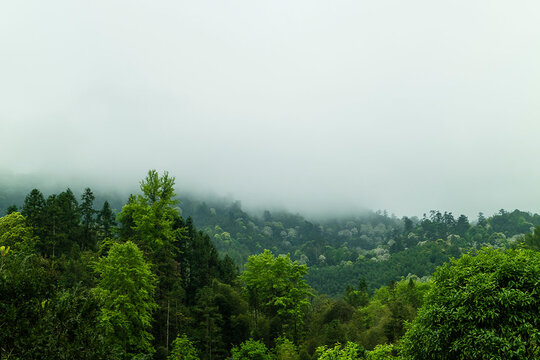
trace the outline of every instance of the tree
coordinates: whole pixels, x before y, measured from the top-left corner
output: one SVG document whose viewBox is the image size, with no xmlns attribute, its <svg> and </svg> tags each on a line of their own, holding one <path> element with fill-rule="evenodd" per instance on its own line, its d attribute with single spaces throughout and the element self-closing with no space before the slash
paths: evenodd
<svg viewBox="0 0 540 360">
<path fill-rule="evenodd" d="M 0 272 L 0 359 L 36 359 L 43 358 L 43 347 L 46 340 L 40 325 L 45 313 L 44 305 L 54 294 L 57 279 L 56 274 L 49 261 L 45 260 L 34 253 L 26 252 L 24 248 L 19 251 L 12 251 L 6 252 L 7 246 L 1 255 L 3 267 Z"/>
<path fill-rule="evenodd" d="M 107 238 L 112 236 L 112 229 L 116 224 L 115 219 L 115 215 L 110 207 L 109 202 L 105 201 L 102 208 L 97 215 L 97 223 L 99 227 L 99 232 L 98 236 L 100 240 Z"/>
<path fill-rule="evenodd" d="M 37 235 L 40 240 L 41 246 L 46 234 L 47 215 L 46 212 L 46 202 L 44 197 L 42 193 L 37 189 L 33 189 L 25 198 L 23 208 L 22 206 L 21 214 L 26 217 L 28 223 L 34 230 L 35 235 Z"/>
<path fill-rule="evenodd" d="M 168 356 L 168 360 L 199 360 L 197 353 L 197 351 L 191 342 L 184 333 L 181 337 L 180 335 L 172 342 L 172 350 Z"/>
<path fill-rule="evenodd" d="M 211 285 L 202 287 L 197 293 L 195 305 L 192 310 L 194 324 L 190 327 L 194 335 L 193 339 L 197 341 L 200 355 L 202 359 L 216 359 L 227 358 L 230 345 L 238 345 L 249 337 L 249 319 L 246 315 L 248 306 L 246 302 L 235 288 L 229 285 L 221 283 L 214 278 Z"/>
<path fill-rule="evenodd" d="M 178 240 L 179 235 L 177 230 L 173 226 L 175 220 L 179 217 L 177 209 L 173 207 L 177 202 L 174 191 L 174 177 L 170 177 L 166 171 L 161 177 L 156 170 L 150 170 L 146 178 L 141 182 L 140 188 L 144 195 L 131 196 L 129 202 L 122 209 L 118 218 L 125 230 L 120 231 L 126 238 L 135 242 L 146 252 L 151 252 L 168 243 L 172 243 Z"/>
<path fill-rule="evenodd" d="M 523 247 L 531 249 L 536 251 L 540 251 L 540 226 L 537 226 L 533 231 L 532 233 L 525 234 L 522 239 L 522 242 L 520 243 Z"/>
<path fill-rule="evenodd" d="M 366 352 L 366 360 L 378 360 L 397 359 L 394 355 L 395 349 L 393 345 L 391 344 L 378 344 L 373 350 L 369 351 Z"/>
<path fill-rule="evenodd" d="M 33 232 L 31 227 L 27 225 L 26 220 L 19 212 L 14 212 L 0 218 L 0 245 L 8 246 L 16 250 L 22 248 L 34 249 L 35 245 L 35 239 L 33 236 Z"/>
<path fill-rule="evenodd" d="M 6 210 L 6 214 L 8 215 L 15 212 L 18 212 L 18 209 L 16 205 L 12 204 L 13 205 L 8 206 Z"/>
<path fill-rule="evenodd" d="M 289 255 L 275 257 L 270 250 L 265 250 L 262 254 L 250 256 L 241 277 L 248 295 L 250 305 L 256 312 L 261 311 L 270 317 L 277 316 L 281 321 L 284 330 L 291 331 L 296 339 L 298 325 L 302 324 L 305 313 L 309 306 L 308 298 L 311 294 L 309 288 L 304 279 L 308 269 L 306 265 L 302 265 L 291 261 Z"/>
<path fill-rule="evenodd" d="M 276 345 L 275 349 L 276 355 L 276 360 L 298 360 L 299 358 L 298 352 L 296 347 L 293 342 L 286 338 L 281 337 L 276 340 Z"/>
<path fill-rule="evenodd" d="M 346 346 L 341 346 L 341 344 L 337 344 L 332 348 L 328 348 L 325 344 L 325 346 L 318 347 L 316 352 L 318 357 L 316 358 L 319 360 L 351 360 L 362 359 L 364 355 L 364 349 L 358 344 L 351 342 L 347 342 Z"/>
<path fill-rule="evenodd" d="M 86 188 L 81 198 L 81 204 L 79 209 L 81 216 L 83 231 L 81 242 L 81 247 L 84 251 L 87 248 L 94 249 L 96 241 L 95 234 L 95 229 L 94 227 L 95 221 L 94 217 L 96 212 L 93 208 L 93 204 L 95 197 L 93 193 L 90 188 Z"/>
<path fill-rule="evenodd" d="M 271 360 L 272 357 L 264 343 L 250 339 L 241 344 L 239 347 L 233 347 L 232 352 L 232 358 L 236 360 Z"/>
<path fill-rule="evenodd" d="M 94 267 L 99 276 L 97 286 L 94 290 L 96 295 L 101 300 L 101 312 L 99 316 L 99 323 L 108 342 L 114 347 L 125 354 L 134 354 L 139 353 L 150 354 L 154 352 L 151 342 L 153 337 L 148 331 L 151 327 L 152 313 L 157 307 L 153 297 L 155 289 L 155 278 L 150 269 L 150 265 L 144 261 L 143 254 L 134 243 L 129 241 L 124 244 L 114 244 L 110 250 L 107 257 L 101 258 Z"/>
<path fill-rule="evenodd" d="M 465 233 L 469 230 L 470 226 L 468 219 L 465 215 L 461 214 L 456 223 L 455 233 L 460 236 L 465 236 Z"/>
<path fill-rule="evenodd" d="M 33 189 L 25 198 L 23 207 L 21 212 L 28 220 L 29 224 L 35 228 L 43 227 L 45 225 L 43 223 L 45 215 L 44 213 L 46 204 L 43 194 L 37 189 Z"/>
<path fill-rule="evenodd" d="M 454 260 L 437 269 L 433 278 L 433 284 L 426 296 L 425 304 L 403 338 L 403 355 L 409 359 L 538 359 L 540 355 L 540 318 L 537 313 L 540 306 L 540 294 L 537 289 L 540 278 L 540 253 L 529 250 L 509 250 L 505 252 L 489 249 L 483 249 L 477 253 L 465 255 L 460 260 Z"/>
<path fill-rule="evenodd" d="M 359 282 L 358 289 L 354 289 L 351 285 L 347 285 L 344 295 L 344 300 L 348 303 L 353 307 L 366 306 L 369 301 L 369 295 L 366 282 L 363 277 Z"/>
<path fill-rule="evenodd" d="M 68 188 L 67 190 L 57 195 L 52 195 L 47 198 L 45 210 L 45 226 L 44 237 L 42 238 L 41 251 L 45 254 L 55 256 L 59 254 L 66 253 L 70 251 L 73 245 L 77 243 L 80 238 L 80 215 L 78 203 L 72 191 Z"/>
<path fill-rule="evenodd" d="M 477 225 L 480 226 L 485 227 L 487 225 L 487 221 L 482 211 L 478 213 Z"/>
<path fill-rule="evenodd" d="M 104 343 L 105 339 L 99 331 L 98 324 L 99 303 L 97 299 L 90 294 L 88 290 L 78 284 L 73 287 L 56 292 L 53 297 L 42 302 L 40 306 L 44 313 L 39 323 L 34 325 L 40 332 L 41 346 L 43 350 L 39 358 L 50 359 L 55 359 L 59 358 L 68 359 L 95 360 L 99 359 L 116 360 L 121 356 L 111 348 L 106 348 Z"/>
</svg>

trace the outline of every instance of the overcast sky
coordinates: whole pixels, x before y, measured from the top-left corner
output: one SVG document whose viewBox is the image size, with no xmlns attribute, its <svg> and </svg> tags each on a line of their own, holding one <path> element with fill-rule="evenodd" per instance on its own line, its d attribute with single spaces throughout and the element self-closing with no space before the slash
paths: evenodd
<svg viewBox="0 0 540 360">
<path fill-rule="evenodd" d="M 283 206 L 293 211 L 320 212 L 359 208 L 386 209 L 399 215 L 420 215 L 434 208 L 473 215 L 480 210 L 490 214 L 501 208 L 540 211 L 540 1 L 404 1 L 400 0 L 378 1 L 200 1 L 27 1 L 1 1 L 0 7 L 0 171 L 18 174 L 45 173 L 64 178 L 76 176 L 102 186 L 135 186 L 150 168 L 169 171 L 182 189 L 232 196 L 248 206 Z"/>
</svg>

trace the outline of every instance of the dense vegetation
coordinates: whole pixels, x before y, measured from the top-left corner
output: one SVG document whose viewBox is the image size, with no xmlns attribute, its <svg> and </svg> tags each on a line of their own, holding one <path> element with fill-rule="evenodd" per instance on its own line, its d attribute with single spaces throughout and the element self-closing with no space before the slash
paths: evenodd
<svg viewBox="0 0 540 360">
<path fill-rule="evenodd" d="M 398 218 L 379 212 L 367 212 L 360 217 L 314 222 L 297 215 L 265 212 L 260 218 L 243 211 L 239 203 L 217 202 L 211 205 L 187 199 L 178 205 L 174 191 L 174 178 L 151 170 L 141 183 L 139 195 L 132 195 L 122 207 L 106 202 L 95 210 L 95 194 L 88 188 L 77 198 L 71 190 L 46 196 L 35 188 L 17 206 L 6 207 L 6 215 L 0 218 L 0 359 L 227 359 L 383 359 L 396 358 L 429 359 L 464 358 L 529 359 L 538 358 L 540 336 L 538 319 L 540 266 L 539 248 L 540 216 L 518 211 L 502 211 L 487 219 L 481 213 L 474 225 L 463 215 L 456 218 L 450 213 L 434 211 L 420 219 Z"/>
<path fill-rule="evenodd" d="M 242 210 L 240 202 L 215 201 L 211 204 L 187 199 L 180 204 L 183 213 L 192 217 L 196 225 L 211 237 L 219 252 L 230 255 L 239 265 L 244 264 L 249 256 L 270 248 L 275 254 L 290 254 L 292 259 L 309 266 L 308 282 L 318 293 L 340 296 L 347 286 L 355 286 L 360 281 L 366 280 L 370 292 L 410 274 L 420 277 L 430 276 L 436 268 L 453 257 L 459 257 L 472 249 L 479 249 L 486 246 L 504 249 L 515 243 L 518 237 L 529 232 L 535 227 L 540 225 L 540 215 L 516 210 L 509 212 L 502 210 L 487 219 L 481 212 L 474 224 L 464 215 L 456 216 L 449 212 L 432 211 L 421 218 L 398 218 L 385 212 L 363 212 L 360 216 L 320 221 L 308 220 L 297 214 L 265 211 L 260 218 Z"/>
</svg>

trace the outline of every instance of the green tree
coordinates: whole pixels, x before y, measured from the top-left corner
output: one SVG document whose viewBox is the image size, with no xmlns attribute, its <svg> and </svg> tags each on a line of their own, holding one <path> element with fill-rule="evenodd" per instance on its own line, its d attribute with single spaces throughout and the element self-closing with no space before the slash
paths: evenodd
<svg viewBox="0 0 540 360">
<path fill-rule="evenodd" d="M 31 227 L 27 225 L 26 220 L 19 212 L 14 212 L 0 218 L 0 245 L 8 246 L 15 250 L 22 248 L 34 249 L 35 245 L 35 239 L 33 236 L 33 232 Z"/>
<path fill-rule="evenodd" d="M 236 360 L 271 360 L 272 356 L 264 343 L 250 339 L 241 344 L 239 347 L 233 347 L 232 352 L 232 358 Z"/>
<path fill-rule="evenodd" d="M 299 360 L 299 355 L 296 347 L 293 342 L 286 338 L 281 337 L 276 340 L 275 352 L 276 354 L 276 360 Z"/>
<path fill-rule="evenodd" d="M 337 343 L 334 347 L 330 348 L 325 345 L 317 348 L 317 360 L 351 360 L 362 359 L 364 355 L 364 349 L 358 344 L 351 342 L 347 342 L 346 346 L 341 346 L 341 344 Z"/>
<path fill-rule="evenodd" d="M 521 243 L 520 243 L 523 247 L 531 249 L 536 251 L 540 251 L 540 226 L 537 226 L 533 231 L 532 233 L 525 234 L 521 240 Z"/>
<path fill-rule="evenodd" d="M 456 223 L 455 232 L 458 235 L 462 237 L 465 236 L 466 232 L 469 230 L 470 226 L 468 219 L 465 215 L 461 214 Z"/>
<path fill-rule="evenodd" d="M 121 233 L 126 240 L 129 239 L 137 243 L 146 252 L 151 252 L 168 243 L 172 243 L 179 239 L 176 229 L 173 226 L 175 219 L 179 217 L 177 209 L 174 206 L 177 202 L 174 191 L 174 177 L 170 177 L 166 171 L 161 177 L 155 170 L 150 170 L 146 178 L 140 183 L 140 189 L 144 194 L 130 197 L 130 201 L 123 208 L 118 217 L 118 218 L 124 229 Z"/>
<path fill-rule="evenodd" d="M 362 278 L 359 282 L 357 290 L 348 284 L 345 290 L 344 299 L 349 304 L 354 307 L 365 306 L 369 301 L 369 295 L 366 281 Z"/>
<path fill-rule="evenodd" d="M 99 323 L 108 342 L 117 349 L 127 355 L 140 353 L 149 354 L 155 352 L 151 342 L 153 338 L 149 331 L 152 320 L 152 312 L 157 308 L 154 300 L 155 278 L 150 269 L 150 265 L 144 261 L 143 254 L 134 243 L 128 241 L 124 244 L 114 244 L 106 257 L 100 259 L 94 267 L 99 276 L 97 286 L 94 290 L 96 295 L 101 300 L 101 312 L 99 316 Z"/>
<path fill-rule="evenodd" d="M 17 206 L 13 204 L 13 205 L 8 206 L 6 210 L 6 214 L 8 215 L 15 212 L 18 212 L 18 210 Z"/>
<path fill-rule="evenodd" d="M 537 313 L 540 306 L 540 294 L 538 287 L 540 276 L 540 256 L 538 252 L 527 250 L 509 250 L 505 252 L 489 249 L 484 249 L 475 254 L 464 255 L 461 259 L 452 261 L 437 269 L 433 278 L 433 284 L 426 297 L 425 304 L 403 338 L 403 355 L 408 359 L 537 359 L 540 355 L 540 318 Z"/>
<path fill-rule="evenodd" d="M 138 246 L 152 262 L 152 269 L 156 276 L 158 283 L 156 294 L 157 310 L 154 315 L 156 325 L 152 330 L 157 344 L 166 349 L 173 336 L 181 331 L 177 326 L 171 329 L 171 304 L 173 305 L 172 312 L 174 317 L 178 299 L 184 296 L 181 274 L 186 277 L 191 273 L 181 271 L 182 251 L 181 247 L 185 240 L 185 231 L 183 222 L 175 206 L 176 202 L 174 190 L 174 177 L 170 177 L 167 172 L 160 176 L 155 170 L 150 170 L 145 179 L 139 184 L 142 194 L 130 197 L 128 202 L 122 209 L 117 218 L 121 225 L 119 233 L 122 240 L 130 240 L 137 244 Z M 206 271 L 202 268 L 198 271 Z"/>
<path fill-rule="evenodd" d="M 114 349 L 105 347 L 104 338 L 100 332 L 98 326 L 99 302 L 88 290 L 78 284 L 73 287 L 59 291 L 51 298 L 44 301 L 40 304 L 44 314 L 36 326 L 41 333 L 42 344 L 35 348 L 44 348 L 39 358 L 48 359 L 86 359 L 90 360 L 99 359 L 110 360 L 119 359 L 119 353 L 115 353 Z"/>
<path fill-rule="evenodd" d="M 197 351 L 190 340 L 188 338 L 186 334 L 183 334 L 181 337 L 180 335 L 172 342 L 172 349 L 168 357 L 168 360 L 199 360 L 198 356 Z"/>
<path fill-rule="evenodd" d="M 112 230 L 116 224 L 115 219 L 115 215 L 112 210 L 110 206 L 108 201 L 105 201 L 101 210 L 98 212 L 96 221 L 98 225 L 99 230 L 98 235 L 99 240 L 104 240 L 102 239 L 108 238 L 112 236 Z"/>
<path fill-rule="evenodd" d="M 11 251 L 7 252 L 5 248 L 1 255 L 3 266 L 0 272 L 0 359 L 38 359 L 43 358 L 43 349 L 46 345 L 47 341 L 40 324 L 46 313 L 45 305 L 49 298 L 54 297 L 55 285 L 57 280 L 55 271 L 53 271 L 50 262 L 40 257 L 36 254 L 27 252 L 23 249 L 19 251 Z"/>
<path fill-rule="evenodd" d="M 44 253 L 45 247 L 44 241 L 46 237 L 47 215 L 46 202 L 42 193 L 37 189 L 33 189 L 25 198 L 21 213 L 27 219 L 27 223 L 34 229 L 34 234 L 38 237 L 39 241 L 38 245 L 41 252 Z"/>
<path fill-rule="evenodd" d="M 394 345 L 390 344 L 378 344 L 373 350 L 369 351 L 366 352 L 366 360 L 380 360 L 395 359 L 394 352 L 395 352 Z"/>
<path fill-rule="evenodd" d="M 303 322 L 304 316 L 309 306 L 308 298 L 311 294 L 310 289 L 304 279 L 308 269 L 306 265 L 300 265 L 296 262 L 292 262 L 289 255 L 275 257 L 270 250 L 265 250 L 262 254 L 250 256 L 241 277 L 247 293 L 250 305 L 256 312 L 261 312 L 271 317 L 277 316 L 283 325 L 283 330 L 288 330 L 296 340 L 298 328 Z"/>
<path fill-rule="evenodd" d="M 21 213 L 27 218 L 30 225 L 35 228 L 40 228 L 44 226 L 45 216 L 45 210 L 46 204 L 45 199 L 42 193 L 37 189 L 33 189 L 25 198 L 23 207 Z"/>
<path fill-rule="evenodd" d="M 71 250 L 72 246 L 79 241 L 81 234 L 79 205 L 72 191 L 68 188 L 67 190 L 57 195 L 52 195 L 47 198 L 45 210 L 45 235 L 42 239 L 41 251 L 45 254 L 54 256 L 67 253 Z"/>
<path fill-rule="evenodd" d="M 90 188 L 86 188 L 81 198 L 81 202 L 79 210 L 81 215 L 82 225 L 82 236 L 80 241 L 81 249 L 85 250 L 86 248 L 94 249 L 96 244 L 95 221 L 95 216 L 96 212 L 93 207 L 93 203 L 95 199 L 94 195 Z"/>
</svg>

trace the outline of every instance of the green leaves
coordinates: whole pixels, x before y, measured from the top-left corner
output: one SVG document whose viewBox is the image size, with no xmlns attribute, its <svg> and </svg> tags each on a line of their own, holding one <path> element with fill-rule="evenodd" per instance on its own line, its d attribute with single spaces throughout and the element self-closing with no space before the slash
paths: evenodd
<svg viewBox="0 0 540 360">
<path fill-rule="evenodd" d="M 197 353 L 197 351 L 191 342 L 184 333 L 181 337 L 180 335 L 172 342 L 172 350 L 168 356 L 168 360 L 199 360 Z"/>
<path fill-rule="evenodd" d="M 152 336 L 148 331 L 151 327 L 152 313 L 157 307 L 153 297 L 155 289 L 155 278 L 150 269 L 150 265 L 144 261 L 142 253 L 132 241 L 124 244 L 114 244 L 111 248 L 107 257 L 101 258 L 95 266 L 95 270 L 99 275 L 98 286 L 94 289 L 94 293 L 101 300 L 101 313 L 99 317 L 99 322 L 107 339 L 112 345 L 126 353 L 134 353 L 138 352 L 153 353 L 154 349 L 151 344 Z"/>
<path fill-rule="evenodd" d="M 11 247 L 15 250 L 23 248 L 34 249 L 36 241 L 33 236 L 33 232 L 31 227 L 27 225 L 26 220 L 20 213 L 15 212 L 0 218 L 0 243 L 4 246 Z M 2 253 L 2 258 L 4 255 L 5 248 Z"/>
<path fill-rule="evenodd" d="M 540 275 L 540 256 L 538 252 L 523 250 L 510 250 L 503 252 L 491 249 L 483 249 L 476 254 L 466 255 L 439 268 L 434 275 L 434 284 L 427 296 L 425 305 L 404 338 L 404 354 L 417 359 L 444 359 L 448 358 L 533 359 L 539 355 L 538 344 L 540 337 L 538 310 L 540 306 L 540 296 L 538 290 Z"/>
<path fill-rule="evenodd" d="M 174 192 L 174 178 L 169 176 L 166 171 L 161 178 L 155 170 L 150 170 L 145 180 L 141 181 L 141 190 L 144 194 L 130 197 L 129 202 L 123 208 L 121 212 L 118 216 L 118 220 L 122 223 L 123 229 L 119 230 L 123 238 L 135 241 L 146 251 L 155 250 L 167 244 L 173 243 L 182 236 L 177 230 L 173 229 L 174 220 L 179 217 L 177 209 L 172 206 L 178 202 L 173 198 L 176 196 Z"/>
<path fill-rule="evenodd" d="M 300 265 L 296 262 L 291 262 L 289 255 L 274 257 L 271 251 L 265 250 L 262 254 L 250 256 L 241 277 L 245 287 L 251 307 L 271 317 L 277 315 L 285 326 L 292 327 L 296 332 L 296 327 L 303 322 L 303 316 L 309 306 L 308 298 L 310 289 L 303 278 L 308 269 L 306 265 Z"/>
<path fill-rule="evenodd" d="M 250 339 L 241 344 L 239 347 L 234 347 L 231 352 L 232 354 L 232 358 L 236 360 L 271 360 L 272 357 L 264 343 Z"/>
<path fill-rule="evenodd" d="M 333 348 L 329 348 L 326 346 L 322 346 L 317 348 L 316 352 L 319 360 L 351 360 L 362 359 L 364 354 L 364 350 L 359 344 L 351 342 L 347 342 L 346 346 L 341 346 L 338 342 Z"/>
</svg>

